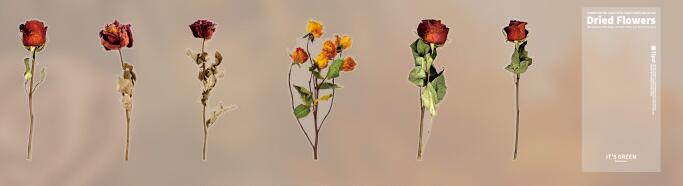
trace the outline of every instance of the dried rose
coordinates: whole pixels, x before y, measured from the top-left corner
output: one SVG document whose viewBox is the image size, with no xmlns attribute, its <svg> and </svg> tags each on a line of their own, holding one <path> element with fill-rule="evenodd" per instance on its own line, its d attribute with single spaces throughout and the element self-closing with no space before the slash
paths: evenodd
<svg viewBox="0 0 683 186">
<path fill-rule="evenodd" d="M 23 23 L 25 24 L 20 24 L 19 28 L 22 33 L 22 41 L 24 46 L 29 47 L 33 46 L 34 47 L 38 47 L 44 45 L 46 41 L 46 34 L 47 28 L 48 27 L 44 26 L 44 23 L 38 20 L 30 20 Z"/>
<path fill-rule="evenodd" d="M 127 24 L 126 25 L 120 24 L 116 19 L 112 24 L 108 24 L 101 30 L 99 34 L 101 42 L 105 49 L 106 50 L 115 50 L 119 49 L 123 47 L 127 47 L 129 48 L 133 46 L 133 39 L 131 29 L 130 30 L 131 25 Z"/>
<path fill-rule="evenodd" d="M 525 40 L 529 32 L 525 29 L 525 25 L 528 23 L 526 22 L 514 20 L 509 21 L 509 26 L 508 26 L 503 29 L 506 34 L 507 40 L 512 42 Z"/>
<path fill-rule="evenodd" d="M 437 45 L 442 45 L 446 42 L 448 33 L 450 29 L 443 24 L 442 24 L 440 20 L 436 20 L 431 19 L 427 20 L 422 20 L 417 29 L 418 34 L 420 38 L 429 43 L 431 43 Z"/>
<path fill-rule="evenodd" d="M 197 20 L 197 21 L 190 25 L 189 26 L 195 38 L 200 38 L 208 40 L 212 38 L 212 36 L 215 31 L 215 24 L 210 21 L 206 20 Z"/>
</svg>

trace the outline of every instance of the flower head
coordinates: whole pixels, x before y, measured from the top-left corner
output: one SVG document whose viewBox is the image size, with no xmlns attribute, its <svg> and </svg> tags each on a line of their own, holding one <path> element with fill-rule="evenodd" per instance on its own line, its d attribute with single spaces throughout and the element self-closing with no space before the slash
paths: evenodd
<svg viewBox="0 0 683 186">
<path fill-rule="evenodd" d="M 508 41 L 514 42 L 515 41 L 520 41 L 525 40 L 529 32 L 525 28 L 527 22 L 519 21 L 515 20 L 511 20 L 508 26 L 503 29 L 506 35 Z"/>
<path fill-rule="evenodd" d="M 210 21 L 206 20 L 197 20 L 197 21 L 190 25 L 189 26 L 195 38 L 200 38 L 208 40 L 212 38 L 212 36 L 215 31 L 215 24 Z"/>
<path fill-rule="evenodd" d="M 352 71 L 354 70 L 356 65 L 356 61 L 351 57 L 346 57 L 343 61 L 341 69 L 343 71 L 348 71 L 346 72 Z"/>
<path fill-rule="evenodd" d="M 293 63 L 300 64 L 302 64 L 307 61 L 309 57 L 307 53 L 304 49 L 299 47 L 300 48 L 296 48 L 290 55 L 291 59 L 292 59 Z"/>
<path fill-rule="evenodd" d="M 325 54 L 321 53 L 314 59 L 316 65 L 318 69 L 323 69 L 327 67 L 328 65 L 328 61 L 329 59 Z"/>
<path fill-rule="evenodd" d="M 131 29 L 130 30 L 131 24 L 122 25 L 116 20 L 112 23 L 107 25 L 101 30 L 99 34 L 101 42 L 105 49 L 106 50 L 115 50 L 119 49 L 123 47 L 127 47 L 129 48 L 133 46 L 133 39 Z"/>
<path fill-rule="evenodd" d="M 346 35 L 342 37 L 341 37 L 338 35 L 334 36 L 336 37 L 335 43 L 339 49 L 340 50 L 345 50 L 351 47 L 352 41 L 350 37 Z"/>
<path fill-rule="evenodd" d="M 324 54 L 329 59 L 333 59 L 337 54 L 337 47 L 334 42 L 333 42 L 330 40 L 326 40 L 323 44 L 321 54 Z"/>
<path fill-rule="evenodd" d="M 449 29 L 446 25 L 442 24 L 440 20 L 428 19 L 430 20 L 423 20 L 418 26 L 417 31 L 420 38 L 429 43 L 437 45 L 442 45 L 446 42 Z"/>
<path fill-rule="evenodd" d="M 308 23 L 307 28 L 307 32 L 314 38 L 320 38 L 323 34 L 323 25 L 317 21 L 315 20 L 310 20 Z"/>
<path fill-rule="evenodd" d="M 47 28 L 48 27 L 44 26 L 44 23 L 38 20 L 29 20 L 19 26 L 20 31 L 22 34 L 22 41 L 24 46 L 29 47 L 38 47 L 44 45 L 46 41 L 46 34 Z"/>
</svg>

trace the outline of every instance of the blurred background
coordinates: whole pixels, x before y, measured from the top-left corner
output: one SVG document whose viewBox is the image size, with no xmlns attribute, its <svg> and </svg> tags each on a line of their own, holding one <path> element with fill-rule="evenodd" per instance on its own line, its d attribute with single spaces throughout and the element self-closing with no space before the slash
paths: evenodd
<svg viewBox="0 0 683 186">
<path fill-rule="evenodd" d="M 77 0 L 67 1 L 26 0 L 20 1 L 3 0 L 0 11 L 0 148 L 0 182 L 2 186 L 64 185 L 133 186 L 166 185 L 420 185 L 601 186 L 605 185 L 636 186 L 645 185 L 668 186 L 683 185 L 683 144 L 683 114 L 683 52 L 683 14 L 681 1 L 666 0 L 545 1 L 541 0 L 477 1 L 451 0 L 429 1 L 356 0 L 340 1 L 274 1 L 264 0 L 242 1 L 136 1 L 132 0 L 102 1 Z M 662 171 L 658 173 L 582 173 L 581 167 L 581 8 L 595 6 L 633 6 L 662 7 Z M 310 18 L 324 23 L 327 39 L 336 33 L 352 35 L 353 45 L 349 52 L 359 63 L 355 72 L 345 74 L 337 81 L 345 87 L 337 91 L 334 110 L 321 134 L 320 159 L 313 162 L 311 150 L 291 113 L 287 86 L 288 52 L 306 43 L 300 39 Z M 451 28 L 448 42 L 440 50 L 435 65 L 445 67 L 449 91 L 439 110 L 423 161 L 416 161 L 419 109 L 417 88 L 406 79 L 414 61 L 409 46 L 417 38 L 416 27 L 421 19 L 440 19 Z M 196 78 L 197 66 L 184 54 L 187 47 L 198 51 L 202 40 L 193 38 L 188 25 L 198 19 L 209 19 L 218 24 L 216 33 L 207 46 L 208 51 L 220 50 L 226 59 L 222 68 L 226 74 L 214 90 L 210 102 L 240 105 L 238 110 L 228 113 L 210 130 L 208 162 L 201 162 L 202 129 L 201 124 L 200 84 Z M 120 66 L 116 52 L 105 52 L 99 41 L 98 30 L 115 19 L 133 26 L 134 47 L 123 51 L 125 60 L 135 65 L 138 76 L 134 97 L 132 121 L 131 161 L 123 162 L 123 149 L 125 133 L 124 114 L 115 85 Z M 27 99 L 23 89 L 23 59 L 29 55 L 20 42 L 19 24 L 33 18 L 44 20 L 48 27 L 48 43 L 36 60 L 47 68 L 47 80 L 34 96 L 35 128 L 33 161 L 25 161 L 28 116 Z M 529 52 L 535 63 L 521 79 L 521 119 L 519 160 L 511 161 L 514 133 L 514 89 L 512 75 L 504 69 L 514 46 L 505 42 L 501 30 L 511 18 L 529 21 Z"/>
</svg>

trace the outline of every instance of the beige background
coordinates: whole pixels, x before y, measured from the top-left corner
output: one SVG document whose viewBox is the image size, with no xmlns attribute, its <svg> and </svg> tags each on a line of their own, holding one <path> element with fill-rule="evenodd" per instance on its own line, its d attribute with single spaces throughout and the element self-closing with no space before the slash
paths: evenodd
<svg viewBox="0 0 683 186">
<path fill-rule="evenodd" d="M 181 2 L 159 1 L 17 1 L 3 0 L 0 10 L 0 141 L 0 185 L 291 185 L 513 185 L 517 186 L 576 185 L 596 186 L 683 185 L 683 144 L 683 116 L 682 49 L 683 15 L 680 1 L 546 1 L 542 0 L 478 1 L 191 1 Z M 580 40 L 581 8 L 587 6 L 658 6 L 662 8 L 662 61 L 662 173 L 581 173 Z M 346 87 L 338 92 L 336 109 L 322 134 L 320 161 L 312 161 L 311 151 L 290 112 L 286 80 L 288 50 L 296 47 L 298 37 L 304 34 L 306 21 L 312 17 L 324 22 L 328 38 L 333 33 L 351 34 L 355 42 L 349 53 L 357 58 L 359 66 L 355 72 L 339 80 Z M 408 45 L 416 38 L 415 29 L 422 18 L 439 18 L 451 28 L 450 40 L 440 51 L 436 64 L 446 66 L 449 92 L 434 123 L 434 131 L 423 162 L 415 161 L 418 114 L 417 89 L 406 79 L 413 62 Z M 217 87 L 212 100 L 239 105 L 240 109 L 220 120 L 210 133 L 209 162 L 201 162 L 201 137 L 199 91 L 195 65 L 184 55 L 186 48 L 198 49 L 200 41 L 193 38 L 187 26 L 198 18 L 208 18 L 219 24 L 217 33 L 207 46 L 210 51 L 220 49 L 227 58 L 226 77 Z M 123 114 L 115 88 L 115 77 L 120 71 L 115 53 L 103 51 L 96 32 L 115 18 L 133 25 L 135 47 L 124 51 L 126 60 L 136 65 L 139 78 L 135 91 L 131 161 L 122 162 L 124 130 Z M 28 55 L 20 44 L 18 25 L 35 16 L 49 25 L 47 48 L 39 54 L 38 61 L 48 67 L 48 80 L 36 96 L 36 131 L 33 162 L 24 161 L 28 120 L 25 94 L 22 90 L 23 58 Z M 525 19 L 531 32 L 528 49 L 535 63 L 521 81 L 522 116 L 519 161 L 511 161 L 514 123 L 512 76 L 502 68 L 509 62 L 512 46 L 504 41 L 501 31 L 509 19 Z"/>
</svg>

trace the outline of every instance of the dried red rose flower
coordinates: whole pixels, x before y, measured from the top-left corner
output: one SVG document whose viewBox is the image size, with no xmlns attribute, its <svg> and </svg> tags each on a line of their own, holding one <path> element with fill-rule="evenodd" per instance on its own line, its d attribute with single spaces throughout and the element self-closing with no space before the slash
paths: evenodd
<svg viewBox="0 0 683 186">
<path fill-rule="evenodd" d="M 418 26 L 417 30 L 419 37 L 421 37 L 424 41 L 438 45 L 442 45 L 446 42 L 449 29 L 446 25 L 442 24 L 440 20 L 436 20 L 431 19 L 427 20 L 422 20 L 422 21 Z"/>
<path fill-rule="evenodd" d="M 22 39 L 23 45 L 27 47 L 32 47 L 30 46 L 36 47 L 44 45 L 46 41 L 46 34 L 47 28 L 48 27 L 44 26 L 44 23 L 38 20 L 30 20 L 25 22 L 25 24 L 20 24 L 19 28 L 22 33 Z"/>
<path fill-rule="evenodd" d="M 131 29 L 130 30 L 131 24 L 122 25 L 116 19 L 112 24 L 108 24 L 101 30 L 99 34 L 101 42 L 105 49 L 106 50 L 115 50 L 119 49 L 123 47 L 127 47 L 129 48 L 133 46 L 133 39 Z"/>
<path fill-rule="evenodd" d="M 189 26 L 195 38 L 200 38 L 208 40 L 211 39 L 212 36 L 215 31 L 215 24 L 210 21 L 206 20 L 197 20 L 197 21 L 190 25 Z"/>
<path fill-rule="evenodd" d="M 528 23 L 526 22 L 514 20 L 511 20 L 508 26 L 503 29 L 506 34 L 507 40 L 512 42 L 515 41 L 520 41 L 525 40 L 529 32 L 525 29 L 525 25 Z"/>
</svg>

